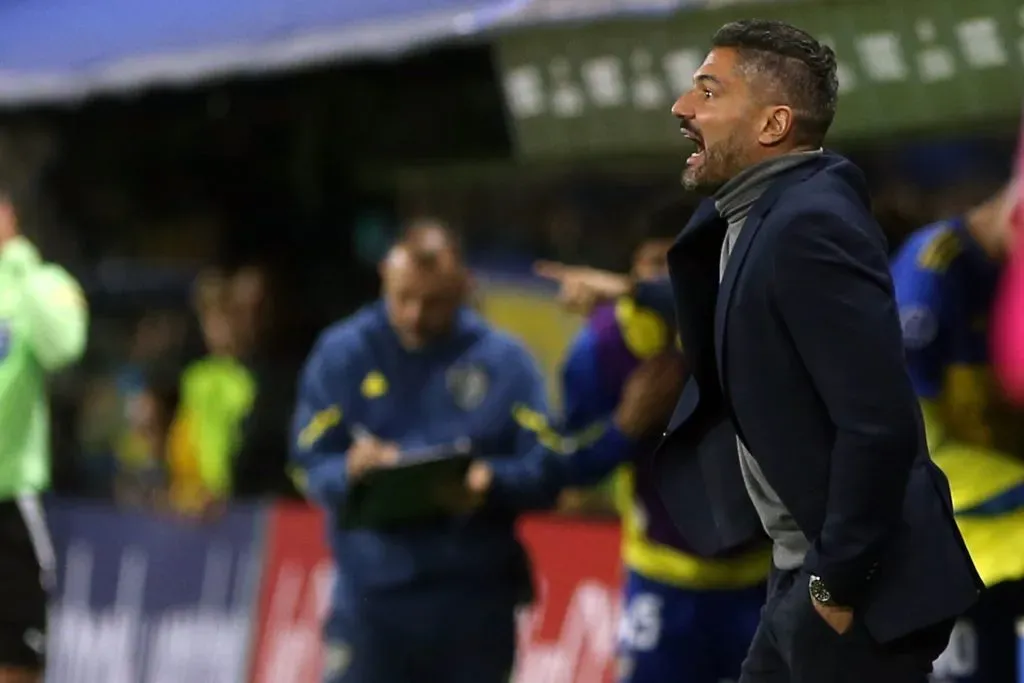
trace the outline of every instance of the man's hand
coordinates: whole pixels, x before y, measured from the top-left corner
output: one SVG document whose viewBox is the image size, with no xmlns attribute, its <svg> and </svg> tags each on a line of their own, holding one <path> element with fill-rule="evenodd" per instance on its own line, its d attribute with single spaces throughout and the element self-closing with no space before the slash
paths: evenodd
<svg viewBox="0 0 1024 683">
<path fill-rule="evenodd" d="M 472 462 L 466 476 L 466 487 L 470 492 L 483 496 L 489 492 L 493 482 L 494 475 L 493 470 L 489 464 L 482 460 Z"/>
<path fill-rule="evenodd" d="M 469 476 L 473 471 L 473 467 L 483 463 L 472 463 L 466 482 L 441 487 L 435 493 L 435 498 L 438 504 L 449 513 L 455 515 L 469 514 L 482 505 L 487 491 L 473 488 Z M 486 468 L 489 473 L 490 468 Z"/>
<path fill-rule="evenodd" d="M 673 351 L 668 351 L 646 361 L 631 374 L 626 383 L 614 416 L 614 425 L 630 438 L 640 438 L 665 424 L 670 416 L 680 393 L 684 379 L 685 365 L 681 356 Z"/>
<path fill-rule="evenodd" d="M 534 272 L 539 276 L 558 283 L 560 287 L 559 298 L 563 305 L 571 311 L 587 315 L 597 304 L 630 294 L 634 284 L 629 276 L 582 266 L 571 266 L 556 262 L 540 261 L 534 265 Z"/>
<path fill-rule="evenodd" d="M 382 441 L 372 436 L 357 436 L 348 451 L 346 461 L 347 474 L 350 481 L 355 481 L 370 470 L 394 465 L 399 459 L 399 449 L 396 444 Z"/>
<path fill-rule="evenodd" d="M 493 484 L 494 473 L 490 465 L 481 459 L 471 463 L 462 486 L 455 486 L 438 491 L 437 495 L 440 505 L 453 514 L 467 514 L 482 505 Z"/>
<path fill-rule="evenodd" d="M 854 615 L 852 608 L 840 606 L 823 604 L 811 597 L 811 601 L 814 608 L 820 617 L 839 635 L 843 635 L 851 628 Z"/>
</svg>

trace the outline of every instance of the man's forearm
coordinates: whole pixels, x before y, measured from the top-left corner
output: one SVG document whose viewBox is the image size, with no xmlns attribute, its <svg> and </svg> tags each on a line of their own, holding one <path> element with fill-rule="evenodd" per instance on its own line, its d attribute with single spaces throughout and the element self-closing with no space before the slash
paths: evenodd
<svg viewBox="0 0 1024 683">
<path fill-rule="evenodd" d="M 826 515 L 822 528 L 805 563 L 809 572 L 821 576 L 835 600 L 841 604 L 856 605 L 863 596 L 889 541 L 902 524 L 902 510 L 918 437 L 915 418 L 911 415 L 894 420 L 893 430 L 877 439 L 862 434 L 838 434 L 833 452 Z"/>
<path fill-rule="evenodd" d="M 520 459 L 496 458 L 489 461 L 494 475 L 491 497 L 500 504 L 521 509 L 545 509 L 554 505 L 560 492 L 566 488 L 591 486 L 601 482 L 629 457 L 636 443 L 610 424 L 598 439 L 568 455 L 562 454 L 540 445 L 529 455 Z"/>
</svg>

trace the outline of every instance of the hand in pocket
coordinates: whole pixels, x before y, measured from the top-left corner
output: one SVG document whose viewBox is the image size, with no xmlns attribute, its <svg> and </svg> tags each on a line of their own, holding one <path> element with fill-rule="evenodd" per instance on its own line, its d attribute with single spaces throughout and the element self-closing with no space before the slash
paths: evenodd
<svg viewBox="0 0 1024 683">
<path fill-rule="evenodd" d="M 826 605 L 816 601 L 812 596 L 811 601 L 813 607 L 818 614 L 828 625 L 834 631 L 840 635 L 846 634 L 852 626 L 854 615 L 852 608 L 832 605 Z"/>
</svg>

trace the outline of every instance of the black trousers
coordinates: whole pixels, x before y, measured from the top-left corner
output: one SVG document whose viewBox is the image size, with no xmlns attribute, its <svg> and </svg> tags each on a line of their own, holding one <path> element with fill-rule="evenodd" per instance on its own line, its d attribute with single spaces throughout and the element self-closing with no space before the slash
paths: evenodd
<svg viewBox="0 0 1024 683">
<path fill-rule="evenodd" d="M 44 575 L 52 576 L 52 549 L 39 502 L 34 498 L 0 501 L 0 597 L 0 667 L 42 671 L 45 661 L 47 595 L 44 584 Z"/>
<path fill-rule="evenodd" d="M 947 646 L 953 622 L 944 623 L 884 645 L 875 642 L 855 615 L 853 626 L 842 635 L 835 632 L 814 609 L 808 591 L 809 575 L 801 570 L 785 571 L 773 570 L 769 583 L 769 597 L 762 614 L 762 619 L 742 668 L 740 683 L 926 683 L 934 660 Z"/>
</svg>

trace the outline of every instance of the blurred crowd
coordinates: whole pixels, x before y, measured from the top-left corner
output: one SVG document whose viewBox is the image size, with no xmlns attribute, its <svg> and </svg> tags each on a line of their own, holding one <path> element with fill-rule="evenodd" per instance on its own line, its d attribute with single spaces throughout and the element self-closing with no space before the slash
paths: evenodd
<svg viewBox="0 0 1024 683">
<path fill-rule="evenodd" d="M 286 445 L 298 369 L 317 329 L 333 318 L 309 313 L 320 304 L 308 291 L 300 297 L 286 280 L 288 271 L 255 259 L 233 267 L 201 269 L 187 279 L 188 299 L 98 309 L 87 361 L 69 377 L 59 378 L 54 392 L 57 489 L 71 495 L 111 499 L 125 506 L 143 506 L 197 516 L 215 512 L 227 498 L 297 497 L 286 470 Z M 462 229 L 464 241 L 482 275 L 475 296 L 481 301 L 487 276 L 496 271 L 518 273 L 535 258 L 553 258 L 627 271 L 634 246 L 653 230 L 667 236 L 686 221 L 690 208 L 668 182 L 652 182 L 651 177 L 629 174 L 618 179 L 608 176 L 509 192 L 504 183 L 482 183 L 454 192 L 431 192 L 430 185 L 408 191 L 399 212 L 427 211 Z M 888 184 L 877 194 L 876 210 L 895 248 L 910 231 L 941 216 L 956 215 L 992 189 L 995 180 L 960 183 L 939 193 L 909 182 Z M 368 214 L 352 230 L 356 248 L 338 267 L 373 271 L 401 221 Z M 371 299 L 373 288 L 352 288 L 362 296 L 349 296 L 337 312 L 348 313 Z M 607 509 L 589 497 L 569 496 L 573 509 Z M 550 343 L 562 349 L 568 338 Z M 517 220 L 534 227 L 520 231 Z"/>
<path fill-rule="evenodd" d="M 193 286 L 190 311 L 164 310 L 143 313 L 136 322 L 124 355 L 108 359 L 103 370 L 86 379 L 75 427 L 79 453 L 71 457 L 77 480 L 70 486 L 85 495 L 112 498 L 121 504 L 169 509 L 192 515 L 205 514 L 227 498 L 293 494 L 285 473 L 284 455 L 294 373 L 286 358 L 267 359 L 268 322 L 272 314 L 267 273 L 258 266 L 244 266 L 233 271 L 207 270 L 198 275 Z"/>
</svg>

